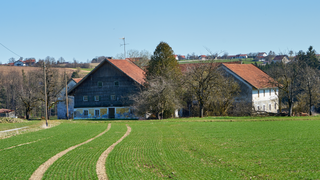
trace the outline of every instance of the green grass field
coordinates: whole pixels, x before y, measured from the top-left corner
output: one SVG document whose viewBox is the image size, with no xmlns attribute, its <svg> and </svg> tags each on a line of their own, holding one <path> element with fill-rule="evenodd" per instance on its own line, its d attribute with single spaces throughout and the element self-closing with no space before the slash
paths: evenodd
<svg viewBox="0 0 320 180">
<path fill-rule="evenodd" d="M 17 123 L 12 123 L 0 124 L 0 131 L 2 131 L 12 129 L 24 127 L 29 126 L 27 127 L 32 126 L 39 124 L 40 124 L 40 121 L 25 121 L 27 122 Z"/>
<path fill-rule="evenodd" d="M 197 63 L 209 63 L 213 61 L 211 60 L 182 60 L 184 61 L 179 61 L 179 64 Z M 222 60 L 214 60 L 215 63 L 233 62 L 237 62 L 240 60 L 238 59 L 224 59 Z M 256 62 L 258 64 L 262 64 L 262 62 L 258 62 L 254 61 L 253 60 L 252 58 L 248 58 L 246 59 L 242 59 L 242 62 L 245 64 L 251 64 Z"/>
<path fill-rule="evenodd" d="M 92 141 L 69 152 L 51 165 L 44 175 L 44 179 L 97 179 L 95 166 L 101 153 L 126 133 L 126 123 L 132 128 L 131 133 L 113 149 L 106 161 L 106 173 L 110 179 L 166 179 L 170 178 L 179 179 L 248 179 L 252 178 L 263 179 L 320 179 L 320 155 L 319 151 L 320 145 L 320 117 L 212 117 L 202 119 L 194 118 L 142 121 L 64 121 L 56 127 L 20 135 L 0 140 L 0 179 L 28 179 L 31 175 L 40 165 L 59 152 L 92 138 L 106 129 L 108 123 L 113 124 L 108 132 Z M 16 145 L 32 142 L 21 146 Z M 14 146 L 18 147 L 6 149 Z"/>
</svg>

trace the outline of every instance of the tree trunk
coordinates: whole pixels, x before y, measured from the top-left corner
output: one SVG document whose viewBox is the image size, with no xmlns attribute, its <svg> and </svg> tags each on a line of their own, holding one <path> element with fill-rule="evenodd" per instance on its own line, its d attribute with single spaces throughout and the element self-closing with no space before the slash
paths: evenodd
<svg viewBox="0 0 320 180">
<path fill-rule="evenodd" d="M 309 96 L 309 114 L 311 117 L 312 113 L 312 96 L 310 91 Z"/>
<path fill-rule="evenodd" d="M 292 116 L 292 106 L 293 104 L 291 100 L 289 98 L 288 102 L 289 106 L 289 114 L 287 115 Z"/>
<path fill-rule="evenodd" d="M 29 120 L 30 116 L 29 118 L 30 112 L 30 110 L 27 106 L 26 111 L 26 119 Z"/>
<path fill-rule="evenodd" d="M 203 108 L 204 108 L 202 103 L 200 103 L 200 109 L 198 110 L 200 110 L 199 114 L 200 112 L 199 117 L 202 118 L 203 118 Z"/>
</svg>

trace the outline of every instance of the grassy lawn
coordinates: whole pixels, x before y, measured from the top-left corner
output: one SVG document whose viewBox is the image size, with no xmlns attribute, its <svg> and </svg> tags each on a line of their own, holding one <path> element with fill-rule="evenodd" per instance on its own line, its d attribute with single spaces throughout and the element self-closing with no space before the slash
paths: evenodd
<svg viewBox="0 0 320 180">
<path fill-rule="evenodd" d="M 0 124 L 0 131 L 2 131 L 12 129 L 24 127 L 29 126 L 27 127 L 40 124 L 40 121 L 25 121 L 27 122 L 17 123 L 10 123 Z"/>
<path fill-rule="evenodd" d="M 66 122 L 57 126 L 47 129 L 15 136 L 5 139 L 0 140 L 0 179 L 29 179 L 32 174 L 37 168 L 51 157 L 60 152 L 70 147 L 85 141 L 95 136 L 103 131 L 107 128 L 107 123 L 70 123 Z M 10 149 L 5 149 L 13 146 L 17 146 Z M 30 144 L 26 144 L 25 143 L 31 142 Z M 25 145 L 19 146 L 21 144 L 25 144 Z"/>
<path fill-rule="evenodd" d="M 165 178 L 188 179 L 209 179 L 214 177 L 214 179 L 247 179 L 252 178 L 275 179 L 290 179 L 294 178 L 309 179 L 314 179 L 320 177 L 319 165 L 320 157 L 318 151 L 320 144 L 318 140 L 320 137 L 320 121 L 316 120 L 302 121 L 297 121 L 276 121 L 210 122 L 169 122 L 142 122 L 129 124 L 133 130 L 132 134 L 125 139 L 122 143 L 117 146 L 107 159 L 107 173 L 111 179 L 161 179 Z"/>
<path fill-rule="evenodd" d="M 182 60 L 184 61 L 179 61 L 179 64 L 197 63 L 209 63 L 213 61 L 211 60 Z M 215 63 L 233 62 L 237 62 L 240 60 L 238 59 L 224 59 L 222 60 L 214 60 Z M 245 64 L 249 64 L 257 62 L 255 60 L 254 62 L 252 58 L 248 58 L 246 59 L 242 59 L 242 62 Z M 258 64 L 262 64 L 262 62 L 258 62 L 256 63 Z"/>
<path fill-rule="evenodd" d="M 93 137 L 105 130 L 109 122 L 113 125 L 108 132 L 92 141 L 71 151 L 56 161 L 44 175 L 44 179 L 96 179 L 95 168 L 97 160 L 103 151 L 125 134 L 127 123 L 132 129 L 131 134 L 115 147 L 106 160 L 106 169 L 109 179 L 165 179 L 169 178 L 180 179 L 248 179 L 252 178 L 267 179 L 318 179 L 320 175 L 320 155 L 317 151 L 320 147 L 320 117 L 207 117 L 202 119 L 196 118 L 189 118 L 142 121 L 84 121 L 66 121 L 55 127 L 44 130 L 24 134 L 0 140 L 0 177 L 7 179 L 28 179 L 33 172 L 44 162 L 59 152 Z M 27 142 L 33 143 L 9 149 L 4 149 Z"/>
</svg>

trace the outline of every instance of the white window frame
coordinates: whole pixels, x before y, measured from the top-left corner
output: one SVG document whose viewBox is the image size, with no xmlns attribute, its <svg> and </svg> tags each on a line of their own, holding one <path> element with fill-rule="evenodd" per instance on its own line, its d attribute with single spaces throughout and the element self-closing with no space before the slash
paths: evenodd
<svg viewBox="0 0 320 180">
<path fill-rule="evenodd" d="M 97 95 L 95 95 L 94 98 L 95 101 L 100 101 L 100 97 Z"/>
<path fill-rule="evenodd" d="M 83 101 L 88 101 L 88 96 L 83 96 Z"/>
<path fill-rule="evenodd" d="M 100 109 L 95 109 L 94 113 L 96 117 L 99 116 L 100 116 Z M 98 110 L 98 116 L 96 113 Z"/>
<path fill-rule="evenodd" d="M 87 110 L 83 110 L 83 115 L 85 116 L 89 116 L 89 110 L 85 109 Z M 87 112 L 87 115 L 84 113 Z"/>
</svg>

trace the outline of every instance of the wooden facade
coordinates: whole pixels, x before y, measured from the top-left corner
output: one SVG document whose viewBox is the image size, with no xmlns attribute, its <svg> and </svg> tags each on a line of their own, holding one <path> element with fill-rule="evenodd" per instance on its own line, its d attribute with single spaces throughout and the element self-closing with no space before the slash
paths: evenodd
<svg viewBox="0 0 320 180">
<path fill-rule="evenodd" d="M 133 63 L 127 60 L 113 60 L 105 59 L 73 88 L 69 92 L 69 94 L 74 96 L 74 119 L 95 118 L 100 118 L 105 119 L 110 118 L 125 119 L 137 118 L 130 111 L 130 107 L 133 102 L 129 100 L 129 96 L 138 92 L 142 84 L 136 81 L 134 76 L 137 74 L 137 70 L 139 76 L 144 75 L 143 69 L 137 69 Z M 134 73 L 130 75 L 128 72 Z"/>
</svg>

